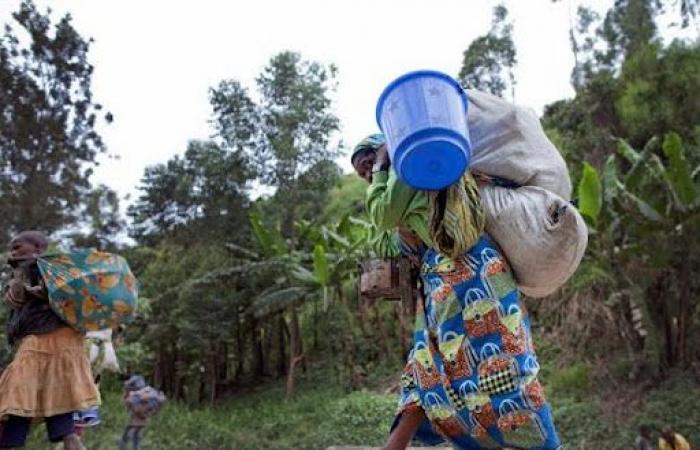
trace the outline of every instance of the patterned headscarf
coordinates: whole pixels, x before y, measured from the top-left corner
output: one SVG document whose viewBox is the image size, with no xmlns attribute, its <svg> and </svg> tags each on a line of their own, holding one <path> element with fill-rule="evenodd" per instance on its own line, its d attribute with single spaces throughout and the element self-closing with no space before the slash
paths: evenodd
<svg viewBox="0 0 700 450">
<path fill-rule="evenodd" d="M 368 136 L 355 146 L 352 152 L 351 159 L 351 163 L 357 155 L 367 150 L 371 150 L 376 151 L 380 147 L 386 142 L 384 135 L 380 133 L 376 133 Z"/>
</svg>

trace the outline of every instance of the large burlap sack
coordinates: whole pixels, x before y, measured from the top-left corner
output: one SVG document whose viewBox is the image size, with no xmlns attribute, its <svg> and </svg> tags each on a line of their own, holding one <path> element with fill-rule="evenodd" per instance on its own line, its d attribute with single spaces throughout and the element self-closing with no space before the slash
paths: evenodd
<svg viewBox="0 0 700 450">
<path fill-rule="evenodd" d="M 480 190 L 486 214 L 486 231 L 500 247 L 513 269 L 520 291 L 531 297 L 545 297 L 563 285 L 576 270 L 585 252 L 588 240 L 588 231 L 585 223 L 579 212 L 568 202 L 556 194 L 537 186 L 525 186 L 514 190 L 492 185 L 483 185 Z"/>
<path fill-rule="evenodd" d="M 467 90 L 469 101 L 468 124 L 472 149 L 471 169 L 490 175 L 504 178 L 522 186 L 538 186 L 556 194 L 564 200 L 570 200 L 572 188 L 568 171 L 565 162 L 559 152 L 547 138 L 536 114 L 531 110 L 513 104 L 495 96 L 478 91 Z"/>
</svg>

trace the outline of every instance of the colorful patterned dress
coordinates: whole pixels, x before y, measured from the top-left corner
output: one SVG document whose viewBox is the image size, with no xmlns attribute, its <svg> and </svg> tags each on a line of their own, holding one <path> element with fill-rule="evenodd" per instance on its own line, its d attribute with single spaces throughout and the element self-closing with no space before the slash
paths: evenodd
<svg viewBox="0 0 700 450">
<path fill-rule="evenodd" d="M 402 232 L 402 253 L 420 262 L 424 297 L 418 303 L 413 347 L 403 373 L 399 414 L 411 408 L 423 408 L 429 420 L 422 424 L 416 437 L 427 444 L 435 444 L 445 439 L 458 449 L 558 449 L 560 442 L 554 427 L 550 407 L 545 401 L 542 388 L 537 378 L 539 366 L 532 344 L 529 320 L 509 267 L 499 250 L 485 235 L 462 257 L 452 260 L 421 244 L 415 238 L 410 245 Z"/>
</svg>

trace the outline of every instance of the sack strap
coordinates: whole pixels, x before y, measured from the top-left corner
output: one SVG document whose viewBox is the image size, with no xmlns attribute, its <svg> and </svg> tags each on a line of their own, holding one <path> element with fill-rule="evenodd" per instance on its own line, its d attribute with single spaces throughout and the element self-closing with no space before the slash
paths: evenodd
<svg viewBox="0 0 700 450">
<path fill-rule="evenodd" d="M 475 171 L 471 170 L 472 175 L 479 185 L 488 184 L 501 187 L 512 189 L 516 189 L 522 186 L 521 185 L 508 179 L 496 176 L 489 175 L 482 172 Z"/>
<path fill-rule="evenodd" d="M 471 171 L 472 175 L 477 182 L 479 186 L 487 184 L 500 187 L 511 189 L 517 189 L 523 186 L 508 179 L 496 176 L 489 175 L 481 172 L 475 171 Z M 572 206 L 578 211 L 578 199 L 573 199 L 567 202 Z"/>
</svg>

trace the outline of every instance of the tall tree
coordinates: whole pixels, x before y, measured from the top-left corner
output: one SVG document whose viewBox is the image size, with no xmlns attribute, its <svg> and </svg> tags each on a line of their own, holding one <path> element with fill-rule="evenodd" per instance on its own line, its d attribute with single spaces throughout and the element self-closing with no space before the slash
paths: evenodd
<svg viewBox="0 0 700 450">
<path fill-rule="evenodd" d="M 597 56 L 598 62 L 601 66 L 612 69 L 619 68 L 624 58 L 632 55 L 651 42 L 656 36 L 657 29 L 654 19 L 661 7 L 660 0 L 617 0 L 614 5 L 607 13 L 597 33 L 607 44 L 605 51 L 598 52 Z"/>
<path fill-rule="evenodd" d="M 691 21 L 697 20 L 697 19 L 700 14 L 700 0 L 680 0 L 679 5 L 681 18 L 683 27 L 688 27 Z"/>
<path fill-rule="evenodd" d="M 459 73 L 459 79 L 466 87 L 486 91 L 499 96 L 503 96 L 505 92 L 509 90 L 510 98 L 514 97 L 516 83 L 514 73 L 514 68 L 517 63 L 517 52 L 512 36 L 513 25 L 508 16 L 508 9 L 503 5 L 499 5 L 494 8 L 494 14 L 491 28 L 487 34 L 478 38 L 472 42 L 464 53 L 462 67 Z"/>
<path fill-rule="evenodd" d="M 99 185 L 87 195 L 83 208 L 83 225 L 87 228 L 87 232 L 73 233 L 71 236 L 75 245 L 82 247 L 94 247 L 103 250 L 110 250 L 117 247 L 119 235 L 125 227 L 125 222 L 120 211 L 119 197 L 116 192 L 104 185 Z"/>
<path fill-rule="evenodd" d="M 69 14 L 53 25 L 48 11 L 42 14 L 30 0 L 24 0 L 13 17 L 19 32 L 8 24 L 0 41 L 0 200 L 3 210 L 0 220 L 0 244 L 5 242 L 10 234 L 22 228 L 37 228 L 51 233 L 74 221 L 79 213 L 80 202 L 90 189 L 89 179 L 96 156 L 106 148 L 95 128 L 103 107 L 94 102 L 91 87 L 92 66 L 88 61 L 89 40 L 83 39 L 73 26 Z M 104 119 L 108 122 L 112 120 L 111 114 L 103 114 Z"/>
<path fill-rule="evenodd" d="M 339 128 L 339 120 L 333 112 L 331 95 L 336 88 L 336 67 L 305 60 L 297 53 L 286 51 L 274 56 L 256 80 L 260 101 L 254 102 L 244 87 L 235 80 L 223 81 L 209 93 L 214 112 L 214 123 L 218 136 L 228 149 L 244 150 L 260 182 L 275 189 L 275 194 L 270 202 L 262 202 L 274 209 L 273 214 L 266 214 L 265 223 L 274 227 L 275 222 L 281 222 L 280 242 L 274 248 L 285 249 L 283 254 L 292 254 L 304 245 L 295 231 L 295 226 L 301 218 L 317 216 L 327 196 L 327 191 L 339 179 L 339 169 L 331 160 L 339 154 L 339 148 L 331 142 L 334 134 Z M 289 360 L 288 372 L 292 381 L 295 366 L 303 359 L 304 353 L 300 328 L 301 316 L 295 303 L 284 304 L 290 323 L 279 310 L 272 322 L 290 331 Z M 264 325 L 255 321 L 252 326 L 253 347 L 262 350 L 258 332 Z M 284 355 L 284 337 L 279 335 L 279 355 Z M 259 223 L 253 229 L 259 233 L 264 227 Z"/>
<path fill-rule="evenodd" d="M 569 31 L 569 38 L 574 58 L 574 68 L 572 69 L 571 80 L 573 87 L 578 91 L 592 75 L 595 67 L 595 56 L 594 54 L 597 41 L 595 34 L 591 31 L 594 25 L 600 20 L 600 16 L 592 9 L 584 6 L 579 6 L 577 10 L 576 24 L 572 23 Z"/>
<path fill-rule="evenodd" d="M 579 203 L 583 214 L 589 205 L 597 205 L 601 215 L 591 223 L 595 233 L 582 268 L 582 276 L 594 280 L 575 294 L 586 293 L 596 298 L 606 298 L 605 307 L 615 329 L 627 344 L 634 361 L 633 375 L 654 373 L 649 368 L 665 369 L 671 366 L 683 365 L 697 356 L 692 353 L 691 336 L 697 336 L 698 325 L 692 314 L 695 283 L 690 275 L 699 263 L 687 251 L 696 244 L 696 167 L 700 159 L 697 119 L 700 106 L 689 93 L 700 88 L 700 48 L 696 42 L 675 41 L 665 47 L 657 37 L 656 20 L 662 7 L 669 2 L 650 0 L 617 0 L 601 21 L 589 10 L 581 9 L 572 41 L 577 63 L 574 73 L 575 99 L 560 101 L 546 107 L 543 123 L 574 171 L 582 173 L 580 186 L 597 184 L 596 202 L 587 201 L 579 187 Z M 641 334 L 637 318 L 644 317 Z M 599 168 L 600 179 L 595 170 L 584 160 Z"/>
<path fill-rule="evenodd" d="M 218 134 L 229 146 L 245 148 L 250 161 L 257 170 L 261 183 L 277 188 L 277 195 L 285 206 L 282 223 L 283 234 L 288 238 L 292 238 L 300 198 L 303 188 L 299 185 L 300 176 L 322 161 L 332 159 L 339 154 L 339 149 L 330 142 L 334 133 L 339 130 L 339 120 L 332 111 L 331 93 L 336 89 L 336 67 L 304 60 L 299 53 L 285 51 L 273 57 L 257 80 L 261 100 L 256 104 L 250 98 L 245 89 L 236 81 L 224 81 L 211 91 L 210 100 L 214 109 L 214 121 Z"/>
<path fill-rule="evenodd" d="M 241 236 L 239 232 L 247 228 L 247 216 L 244 211 L 248 203 L 247 190 L 252 174 L 241 152 L 225 149 L 213 141 L 191 141 L 183 157 L 176 156 L 167 162 L 146 169 L 140 189 L 143 193 L 136 202 L 130 206 L 127 213 L 133 220 L 131 235 L 139 241 L 152 244 L 168 235 L 187 243 L 195 236 L 199 241 L 214 242 L 225 242 Z"/>
</svg>

